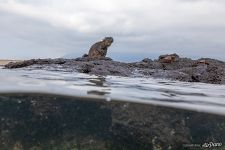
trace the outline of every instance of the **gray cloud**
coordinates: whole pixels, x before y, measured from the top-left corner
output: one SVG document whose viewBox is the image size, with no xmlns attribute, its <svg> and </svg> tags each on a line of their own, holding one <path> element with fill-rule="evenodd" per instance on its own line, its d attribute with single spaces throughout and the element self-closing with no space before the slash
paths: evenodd
<svg viewBox="0 0 225 150">
<path fill-rule="evenodd" d="M 0 28 L 0 42 L 1 58 L 12 58 L 51 57 L 59 57 L 69 53 L 73 53 L 77 56 L 81 55 L 88 50 L 91 44 L 105 36 L 111 35 L 115 38 L 115 42 L 109 51 L 109 55 L 119 59 L 134 60 L 143 57 L 155 57 L 160 54 L 176 52 L 184 56 L 198 57 L 203 56 L 224 59 L 225 49 L 225 45 L 224 41 L 225 37 L 225 8 L 225 1 L 219 0 L 160 0 L 156 1 L 150 0 L 126 0 L 122 1 L 118 0 L 96 0 L 92 1 L 84 0 L 80 1 L 66 0 L 62 1 L 56 0 L 8 0 L 0 2 L 0 17 L 1 21 Z"/>
</svg>

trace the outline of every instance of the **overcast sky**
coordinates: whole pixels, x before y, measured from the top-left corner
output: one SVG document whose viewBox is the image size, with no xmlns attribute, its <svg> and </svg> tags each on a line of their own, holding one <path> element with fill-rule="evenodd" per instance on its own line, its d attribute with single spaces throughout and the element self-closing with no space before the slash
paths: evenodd
<svg viewBox="0 0 225 150">
<path fill-rule="evenodd" d="M 52 58 L 61 57 L 69 54 L 69 56 L 78 57 L 87 52 L 92 44 L 106 36 L 113 36 L 115 41 L 109 49 L 108 56 L 118 60 L 134 61 L 145 57 L 156 58 L 161 54 L 171 53 L 175 52 L 182 56 L 195 58 L 202 57 L 211 57 L 225 60 L 225 0 L 62 0 L 0 0 L 0 59 Z"/>
</svg>

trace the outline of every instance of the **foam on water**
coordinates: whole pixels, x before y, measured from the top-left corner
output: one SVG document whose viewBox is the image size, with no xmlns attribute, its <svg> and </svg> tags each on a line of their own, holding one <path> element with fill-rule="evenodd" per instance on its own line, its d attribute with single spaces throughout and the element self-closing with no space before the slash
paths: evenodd
<svg viewBox="0 0 225 150">
<path fill-rule="evenodd" d="M 0 85 L 0 93 L 35 93 L 52 94 L 76 97 L 81 97 L 89 99 L 94 99 L 110 101 L 124 101 L 171 107 L 181 109 L 185 109 L 216 114 L 225 115 L 225 85 L 216 85 L 200 83 L 191 83 L 150 78 L 135 78 L 111 76 L 98 76 L 72 72 L 67 72 L 63 70 L 59 71 L 34 70 L 26 69 L 13 69 L 15 70 L 0 69 L 0 76 L 1 80 Z"/>
</svg>

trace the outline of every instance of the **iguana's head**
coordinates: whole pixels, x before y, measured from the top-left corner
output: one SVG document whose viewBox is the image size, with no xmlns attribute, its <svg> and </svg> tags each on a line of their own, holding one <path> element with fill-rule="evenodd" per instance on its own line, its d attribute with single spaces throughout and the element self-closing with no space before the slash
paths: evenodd
<svg viewBox="0 0 225 150">
<path fill-rule="evenodd" d="M 113 38 L 111 37 L 106 37 L 102 40 L 107 47 L 111 45 L 113 42 Z"/>
</svg>

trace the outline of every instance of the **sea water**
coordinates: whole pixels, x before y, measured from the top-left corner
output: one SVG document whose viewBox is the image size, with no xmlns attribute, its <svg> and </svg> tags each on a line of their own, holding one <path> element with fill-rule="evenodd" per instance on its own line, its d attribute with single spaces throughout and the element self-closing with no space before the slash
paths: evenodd
<svg viewBox="0 0 225 150">
<path fill-rule="evenodd" d="M 114 150 L 161 149 L 203 149 L 207 148 L 224 149 L 225 139 L 225 85 L 219 85 L 200 83 L 191 83 L 145 77 L 133 77 L 101 76 L 91 75 L 68 71 L 63 69 L 59 70 L 50 69 L 46 70 L 31 67 L 23 69 L 15 69 L 11 70 L 0 68 L 0 150 L 17 150 L 52 149 L 57 150 L 82 149 L 110 149 Z"/>
</svg>

